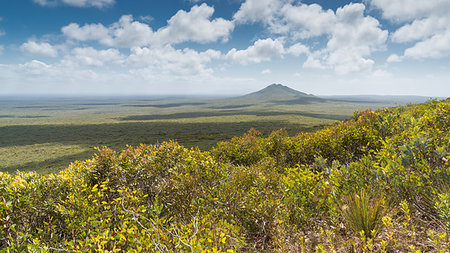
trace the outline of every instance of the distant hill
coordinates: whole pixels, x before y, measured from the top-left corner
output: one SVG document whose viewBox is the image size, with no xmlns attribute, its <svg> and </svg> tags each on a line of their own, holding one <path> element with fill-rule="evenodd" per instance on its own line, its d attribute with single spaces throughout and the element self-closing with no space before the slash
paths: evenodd
<svg viewBox="0 0 450 253">
<path fill-rule="evenodd" d="M 407 95 L 402 96 L 400 95 L 345 95 L 323 96 L 317 96 L 296 90 L 281 84 L 272 84 L 258 91 L 241 96 L 223 99 L 209 100 L 220 105 L 211 107 L 217 109 L 236 109 L 248 107 L 255 105 L 266 104 L 291 105 L 301 105 L 315 103 L 336 103 L 375 104 L 373 108 L 378 108 L 378 105 L 389 106 L 403 105 L 415 103 L 422 103 L 432 99 L 441 100 L 445 98 L 439 97 L 413 96 Z"/>
<path fill-rule="evenodd" d="M 443 97 L 432 97 L 422 96 L 400 95 L 336 95 L 332 96 L 319 96 L 322 98 L 333 101 L 339 102 L 362 103 L 395 103 L 401 105 L 415 103 L 423 103 L 427 101 L 435 99 L 439 100 L 443 100 Z"/>
<path fill-rule="evenodd" d="M 298 91 L 288 87 L 281 84 L 271 84 L 265 88 L 256 92 L 251 93 L 246 95 L 235 98 L 236 99 L 248 101 L 269 102 L 280 104 L 305 104 L 313 102 L 323 102 L 327 100 L 320 98 L 313 95 Z"/>
</svg>

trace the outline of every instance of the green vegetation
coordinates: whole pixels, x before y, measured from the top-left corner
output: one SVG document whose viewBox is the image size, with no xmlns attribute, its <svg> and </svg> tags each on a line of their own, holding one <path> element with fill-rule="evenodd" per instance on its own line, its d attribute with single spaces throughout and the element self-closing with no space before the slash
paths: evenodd
<svg viewBox="0 0 450 253">
<path fill-rule="evenodd" d="M 89 159 L 95 152 L 94 147 L 107 146 L 115 150 L 125 149 L 129 145 L 136 146 L 140 144 L 156 144 L 166 140 L 175 139 L 185 147 L 198 147 L 203 150 L 208 150 L 218 142 L 243 134 L 253 127 L 259 130 L 266 136 L 276 129 L 285 128 L 291 136 L 302 131 L 311 132 L 340 120 L 350 118 L 354 110 L 361 110 L 369 108 L 380 108 L 394 103 L 385 103 L 339 102 L 321 99 L 292 90 L 286 87 L 279 87 L 279 96 L 273 88 L 268 91 L 255 93 L 250 100 L 247 96 L 227 99 L 196 99 L 174 98 L 170 99 L 137 97 L 125 98 L 48 98 L 0 99 L 0 170 L 14 173 L 18 170 L 23 171 L 38 171 L 42 173 L 56 172 L 67 167 L 72 161 Z"/>
<path fill-rule="evenodd" d="M 449 252 L 450 140 L 450 99 L 419 104 L 374 111 L 368 110 L 355 113 L 351 119 L 312 133 L 303 132 L 291 137 L 286 130 L 277 130 L 266 136 L 253 129 L 244 135 L 221 142 L 208 151 L 184 147 L 173 141 L 127 148 L 119 153 L 104 147 L 90 160 L 72 163 L 67 169 L 56 174 L 42 175 L 35 172 L 10 174 L 0 172 L 0 247 L 8 251 L 124 252 L 361 252 Z"/>
</svg>

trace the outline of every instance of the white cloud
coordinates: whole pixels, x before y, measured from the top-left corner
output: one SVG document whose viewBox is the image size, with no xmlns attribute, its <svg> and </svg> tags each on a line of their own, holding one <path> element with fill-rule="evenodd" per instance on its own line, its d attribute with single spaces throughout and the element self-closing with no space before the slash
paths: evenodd
<svg viewBox="0 0 450 253">
<path fill-rule="evenodd" d="M 388 32 L 381 29 L 380 24 L 376 19 L 369 16 L 364 16 L 365 5 L 361 4 L 350 4 L 336 10 L 336 22 L 333 26 L 333 30 L 330 34 L 331 37 L 327 44 L 327 48 L 323 51 L 322 60 L 326 65 L 335 69 L 337 73 L 342 74 L 371 70 L 374 61 L 365 57 L 370 56 L 372 52 L 383 49 L 388 36 Z"/>
<path fill-rule="evenodd" d="M 309 56 L 303 66 L 315 68 L 330 68 L 341 74 L 371 70 L 374 61 L 369 58 L 374 51 L 384 50 L 388 35 L 388 31 L 382 30 L 379 21 L 370 16 L 364 16 L 365 5 L 360 3 L 351 3 L 334 11 L 330 10 L 324 10 L 319 4 L 305 4 L 297 1 L 281 0 L 246 0 L 234 17 L 237 22 L 260 22 L 267 26 L 270 32 L 274 34 L 280 34 L 286 37 L 287 41 L 296 42 L 308 39 L 310 44 L 313 39 L 320 41 L 325 38 L 327 40 L 326 47 L 313 49 L 320 46 L 300 50 Z"/>
<path fill-rule="evenodd" d="M 82 93 L 89 94 L 108 94 L 122 92 L 119 94 L 124 94 L 128 92 L 133 92 L 137 94 L 138 91 L 127 85 L 123 85 L 124 83 L 128 84 L 138 82 L 130 74 L 126 75 L 117 71 L 105 71 L 80 68 L 77 66 L 70 66 L 58 63 L 51 64 L 36 60 L 32 60 L 23 64 L 16 64 L 0 65 L 0 81 L 4 82 L 5 86 L 1 93 L 12 94 L 78 94 Z M 142 86 L 136 85 L 140 88 L 146 88 Z"/>
<path fill-rule="evenodd" d="M 392 34 L 392 41 L 399 43 L 411 42 L 419 40 L 423 40 L 428 38 L 436 34 L 441 33 L 450 28 L 450 16 L 440 17 L 436 16 L 432 16 L 424 19 L 418 19 L 409 24 L 407 24 L 401 27 Z"/>
<path fill-rule="evenodd" d="M 80 7 L 94 7 L 101 8 L 113 5 L 115 2 L 115 0 L 62 0 L 63 3 L 73 6 Z"/>
<path fill-rule="evenodd" d="M 101 24 L 88 24 L 81 27 L 77 23 L 72 23 L 68 25 L 61 28 L 64 35 L 71 39 L 82 41 L 93 40 L 97 40 L 104 44 L 111 44 L 111 39 L 109 36 L 109 30 Z"/>
<path fill-rule="evenodd" d="M 210 75 L 213 71 L 205 65 L 209 63 L 214 59 L 217 59 L 221 57 L 221 53 L 219 51 L 211 50 L 200 52 L 187 48 L 182 50 L 176 49 L 169 45 L 166 46 L 153 48 L 145 47 L 142 48 L 138 47 L 131 49 L 131 53 L 125 63 L 131 66 L 144 67 L 146 73 L 163 74 L 168 75 L 183 76 Z"/>
<path fill-rule="evenodd" d="M 261 39 L 256 41 L 254 45 L 250 46 L 246 49 L 242 50 L 238 50 L 234 48 L 229 51 L 226 55 L 226 59 L 245 65 L 249 63 L 259 63 L 265 61 L 269 61 L 273 59 L 279 58 L 283 58 L 287 54 L 298 56 L 301 54 L 305 54 L 309 52 L 308 48 L 300 43 L 295 44 L 288 48 L 284 48 L 284 39 L 280 38 L 274 40 L 269 38 L 267 39 Z"/>
<path fill-rule="evenodd" d="M 285 53 L 283 42 L 281 39 L 274 40 L 270 38 L 262 40 L 256 41 L 253 45 L 244 50 L 238 50 L 234 48 L 229 51 L 226 56 L 230 60 L 235 61 L 243 64 L 247 64 L 250 62 L 255 63 L 259 63 L 263 61 L 269 61 L 275 58 L 281 58 Z"/>
<path fill-rule="evenodd" d="M 367 59 L 361 56 L 362 55 L 358 52 L 348 48 L 337 50 L 330 53 L 324 57 L 326 65 L 333 68 L 338 74 L 346 74 L 354 72 L 359 72 L 370 71 L 375 62 L 371 59 Z"/>
<path fill-rule="evenodd" d="M 34 41 L 29 41 L 21 45 L 20 49 L 24 52 L 28 54 L 41 56 L 50 57 L 56 57 L 58 56 L 58 52 L 56 48 L 48 43 L 44 42 L 40 43 L 38 43 Z"/>
<path fill-rule="evenodd" d="M 432 14 L 441 16 L 448 15 L 450 8 L 450 0 L 394 0 L 396 1 L 388 0 L 369 0 L 372 5 L 377 8 L 381 9 L 383 17 L 395 21 L 400 22 L 423 18 L 428 17 Z"/>
<path fill-rule="evenodd" d="M 176 75 L 168 70 L 162 71 L 150 67 L 136 68 L 123 68 L 111 70 L 103 68 L 82 68 L 76 65 L 71 66 L 58 63 L 51 64 L 39 61 L 32 61 L 22 64 L 0 64 L 0 82 L 2 86 L 0 94 L 91 94 L 98 94 L 106 95 L 111 94 L 123 95 L 130 94 L 199 94 L 235 94 L 241 92 L 249 92 L 249 85 L 256 88 L 262 83 L 250 78 L 237 78 L 229 77 L 221 78 L 215 77 L 206 69 L 206 73 L 191 75 Z M 206 54 L 217 54 L 210 52 Z"/>
<path fill-rule="evenodd" d="M 420 59 L 421 58 L 442 58 L 450 55 L 450 29 L 442 33 L 439 33 L 429 38 L 424 40 L 417 43 L 412 47 L 406 49 L 404 53 L 404 57 L 416 58 Z"/>
<path fill-rule="evenodd" d="M 151 40 L 153 32 L 152 33 L 152 28 L 145 24 L 137 21 L 133 21 L 133 17 L 130 15 L 125 15 L 120 18 L 119 22 L 113 24 L 110 28 L 110 33 L 112 37 L 112 44 L 116 46 L 123 47 L 129 47 L 147 45 Z"/>
<path fill-rule="evenodd" d="M 268 24 L 272 22 L 277 11 L 282 7 L 284 3 L 288 2 L 288 0 L 246 0 L 241 6 L 239 10 L 235 13 L 233 17 L 236 22 L 240 23 L 264 22 Z"/>
<path fill-rule="evenodd" d="M 159 42 L 173 44 L 189 41 L 199 42 L 201 43 L 214 42 L 220 39 L 227 41 L 231 31 L 235 28 L 233 23 L 222 18 L 217 18 L 213 20 L 210 20 L 214 12 L 214 8 L 204 3 L 198 7 L 197 5 L 193 6 L 189 12 L 180 9 L 172 18 L 168 20 L 168 25 L 158 30 L 155 35 L 157 41 Z"/>
<path fill-rule="evenodd" d="M 392 73 L 389 72 L 385 70 L 379 69 L 377 70 L 376 70 L 372 73 L 373 77 L 380 78 L 388 78 L 393 76 Z"/>
<path fill-rule="evenodd" d="M 18 65 L 18 69 L 22 71 L 26 75 L 45 75 L 50 73 L 52 69 L 53 68 L 49 65 L 43 62 L 37 60 L 33 60 L 30 62 L 28 62 L 24 64 L 20 64 Z"/>
<path fill-rule="evenodd" d="M 280 27 L 285 27 L 281 31 L 285 31 L 293 33 L 297 36 L 301 38 L 306 38 L 323 35 L 332 32 L 336 18 L 334 12 L 331 10 L 324 11 L 321 6 L 317 4 L 310 4 L 312 5 L 303 4 L 296 6 L 289 4 L 285 4 L 280 11 L 282 17 L 280 21 L 280 25 L 278 25 L 274 28 L 272 30 L 280 32 Z"/>
<path fill-rule="evenodd" d="M 56 6 L 61 4 L 65 4 L 70 6 L 79 7 L 91 7 L 102 8 L 111 6 L 115 4 L 115 0 L 32 0 L 36 3 L 42 6 Z"/>
<path fill-rule="evenodd" d="M 261 74 L 270 74 L 273 72 L 269 69 L 266 69 L 262 71 Z"/>
<path fill-rule="evenodd" d="M 296 43 L 287 49 L 287 53 L 288 53 L 295 56 L 299 56 L 303 54 L 308 54 L 309 52 L 309 48 L 306 46 L 300 43 Z"/>
<path fill-rule="evenodd" d="M 142 22 L 146 22 L 148 23 L 153 21 L 154 19 L 153 17 L 149 15 L 144 15 L 146 16 L 139 16 L 139 20 L 144 21 Z"/>
<path fill-rule="evenodd" d="M 135 21 L 131 15 L 125 15 L 121 17 L 119 21 L 112 24 L 107 27 L 102 24 L 88 24 L 81 26 L 75 23 L 72 23 L 62 28 L 62 31 L 68 38 L 80 41 L 97 41 L 103 45 L 127 48 L 138 47 L 153 45 L 175 44 L 189 41 L 202 43 L 213 42 L 221 39 L 225 42 L 234 28 L 234 24 L 230 21 L 220 18 L 210 20 L 215 9 L 205 4 L 193 6 L 189 12 L 182 10 L 178 11 L 172 18 L 168 20 L 168 25 L 159 29 L 154 33 L 151 27 L 147 24 Z"/>
<path fill-rule="evenodd" d="M 372 68 L 374 61 L 368 58 L 373 52 L 383 49 L 388 36 L 388 32 L 380 28 L 380 24 L 375 18 L 368 16 L 364 16 L 365 5 L 361 4 L 349 4 L 336 10 L 336 12 L 322 10 L 320 6 L 314 4 L 312 5 L 304 5 L 298 6 L 286 5 L 283 9 L 285 13 L 289 13 L 283 20 L 294 20 L 296 16 L 304 16 L 308 18 L 298 18 L 290 24 L 290 30 L 302 37 L 307 37 L 325 35 L 329 37 L 326 47 L 309 54 L 307 60 L 303 66 L 313 68 L 331 68 L 340 74 L 346 74 L 354 72 L 368 71 Z M 315 22 L 316 19 L 315 16 L 319 22 Z"/>
<path fill-rule="evenodd" d="M 391 37 L 393 42 L 400 43 L 408 43 L 415 42 L 415 44 L 405 50 L 402 58 L 414 58 L 418 59 L 429 58 L 441 58 L 450 55 L 450 17 L 448 13 L 450 13 L 450 0 L 401 0 L 397 1 L 381 0 L 371 0 L 372 5 L 382 10 L 383 17 L 404 24 L 393 33 Z"/>
<path fill-rule="evenodd" d="M 401 62 L 403 57 L 400 56 L 396 54 L 391 54 L 387 59 L 386 61 L 389 63 L 396 62 Z"/>
<path fill-rule="evenodd" d="M 4 48 L 1 44 L 0 47 L 0 55 L 3 54 Z"/>
<path fill-rule="evenodd" d="M 85 66 L 103 66 L 104 63 L 113 62 L 119 63 L 124 57 L 117 49 L 97 50 L 91 47 L 85 48 L 73 48 L 71 56 L 67 56 L 65 60 L 64 59 L 64 64 L 70 65 L 76 63 Z"/>
<path fill-rule="evenodd" d="M 327 68 L 321 63 L 321 60 L 323 52 L 319 51 L 316 51 L 309 53 L 306 61 L 304 62 L 303 67 L 319 69 L 323 69 Z"/>
<path fill-rule="evenodd" d="M 149 44 L 153 35 L 152 29 L 148 25 L 137 21 L 133 21 L 133 17 L 130 15 L 123 15 L 118 22 L 114 23 L 108 27 L 106 27 L 102 24 L 87 24 L 80 27 L 77 23 L 72 23 L 62 28 L 62 32 L 69 38 L 81 41 L 86 41 L 93 40 L 108 46 L 127 47 L 129 48 L 137 46 L 141 46 Z"/>
</svg>

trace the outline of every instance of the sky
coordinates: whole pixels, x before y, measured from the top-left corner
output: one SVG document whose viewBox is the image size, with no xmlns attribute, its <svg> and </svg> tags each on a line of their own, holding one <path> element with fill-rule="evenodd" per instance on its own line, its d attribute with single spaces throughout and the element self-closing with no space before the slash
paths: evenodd
<svg viewBox="0 0 450 253">
<path fill-rule="evenodd" d="M 450 0 L 366 0 L 358 1 L 336 0 L 152 0 L 1 0 L 0 5 L 0 95 L 40 95 L 44 94 L 65 95 L 87 95 L 242 94 L 255 91 L 273 83 L 280 83 L 301 91 L 318 95 L 352 95 L 356 94 L 450 96 Z"/>
</svg>

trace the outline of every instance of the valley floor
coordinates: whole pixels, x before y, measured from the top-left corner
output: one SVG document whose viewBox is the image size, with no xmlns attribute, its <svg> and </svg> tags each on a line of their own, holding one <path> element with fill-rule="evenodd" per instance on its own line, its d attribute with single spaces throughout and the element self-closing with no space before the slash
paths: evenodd
<svg viewBox="0 0 450 253">
<path fill-rule="evenodd" d="M 302 131 L 311 132 L 352 116 L 355 110 L 374 109 L 395 105 L 394 101 L 364 101 L 360 99 L 341 101 L 328 100 L 320 103 L 288 103 L 261 101 L 251 101 L 244 99 L 230 99 L 146 98 L 142 97 L 120 98 L 0 98 L 0 171 L 14 172 L 18 170 L 25 171 L 55 172 L 66 167 L 73 161 L 89 159 L 95 152 L 95 148 L 105 146 L 118 150 L 124 149 L 128 145 L 153 144 L 172 139 L 187 147 L 198 147 L 204 150 L 209 150 L 218 142 L 243 134 L 251 128 L 255 128 L 267 136 L 271 132 L 282 128 L 287 130 L 291 136 Z"/>
</svg>

